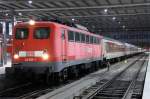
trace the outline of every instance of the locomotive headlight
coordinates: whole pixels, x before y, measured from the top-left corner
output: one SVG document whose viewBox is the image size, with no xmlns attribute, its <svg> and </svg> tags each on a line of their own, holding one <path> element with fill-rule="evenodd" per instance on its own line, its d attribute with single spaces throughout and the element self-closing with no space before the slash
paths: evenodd
<svg viewBox="0 0 150 99">
<path fill-rule="evenodd" d="M 34 25 L 35 23 L 35 21 L 34 20 L 30 20 L 29 23 L 30 25 Z"/>
<path fill-rule="evenodd" d="M 19 55 L 18 54 L 14 54 L 14 59 L 18 59 L 19 57 Z"/>
<path fill-rule="evenodd" d="M 46 53 L 44 53 L 42 57 L 44 60 L 47 60 L 49 57 L 50 56 Z"/>
</svg>

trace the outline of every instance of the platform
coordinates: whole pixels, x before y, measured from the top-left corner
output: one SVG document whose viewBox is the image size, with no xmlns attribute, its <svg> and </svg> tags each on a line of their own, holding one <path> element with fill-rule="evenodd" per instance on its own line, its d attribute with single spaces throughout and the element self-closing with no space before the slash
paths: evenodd
<svg viewBox="0 0 150 99">
<path fill-rule="evenodd" d="M 5 67 L 10 67 L 11 65 L 11 61 L 10 57 L 8 57 L 7 64 L 4 65 L 0 67 L 0 74 L 5 74 Z"/>
<path fill-rule="evenodd" d="M 150 99 L 150 53 L 149 56 L 149 60 L 146 74 L 145 82 L 144 86 L 143 95 L 142 99 Z"/>
</svg>

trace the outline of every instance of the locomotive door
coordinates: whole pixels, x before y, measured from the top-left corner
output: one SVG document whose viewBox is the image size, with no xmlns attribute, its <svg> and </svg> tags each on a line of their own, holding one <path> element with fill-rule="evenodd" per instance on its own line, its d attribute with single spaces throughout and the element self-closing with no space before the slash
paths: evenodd
<svg viewBox="0 0 150 99">
<path fill-rule="evenodd" d="M 61 54 L 62 58 L 62 61 L 65 62 L 67 61 L 67 33 L 66 29 L 62 28 L 64 29 L 61 29 L 61 40 L 62 38 L 61 46 L 61 50 L 62 56 Z"/>
</svg>

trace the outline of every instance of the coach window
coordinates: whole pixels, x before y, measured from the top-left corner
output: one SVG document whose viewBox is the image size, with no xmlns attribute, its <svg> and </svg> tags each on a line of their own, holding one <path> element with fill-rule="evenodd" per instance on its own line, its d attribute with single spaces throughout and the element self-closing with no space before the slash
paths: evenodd
<svg viewBox="0 0 150 99">
<path fill-rule="evenodd" d="M 80 33 L 76 32 L 75 35 L 75 40 L 76 42 L 80 42 Z"/>
<path fill-rule="evenodd" d="M 86 43 L 89 43 L 89 35 L 86 35 Z"/>
<path fill-rule="evenodd" d="M 75 36 L 73 31 L 68 31 L 68 40 L 70 41 L 74 41 L 74 38 Z"/>
<path fill-rule="evenodd" d="M 98 38 L 96 38 L 96 43 L 99 44 L 100 43 L 100 39 Z"/>
<path fill-rule="evenodd" d="M 17 28 L 16 31 L 15 38 L 18 39 L 27 39 L 28 37 L 28 33 L 29 35 L 28 30 L 28 28 Z"/>
<path fill-rule="evenodd" d="M 85 43 L 85 34 L 81 34 L 81 42 L 84 43 Z"/>
<path fill-rule="evenodd" d="M 46 27 L 42 27 L 40 28 L 36 28 L 34 34 L 34 38 L 37 39 L 48 39 L 50 35 L 50 29 Z"/>
</svg>

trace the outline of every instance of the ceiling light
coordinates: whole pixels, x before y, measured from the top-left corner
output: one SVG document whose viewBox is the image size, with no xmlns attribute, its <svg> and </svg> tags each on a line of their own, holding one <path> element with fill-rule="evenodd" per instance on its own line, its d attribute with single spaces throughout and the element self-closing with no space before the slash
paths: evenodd
<svg viewBox="0 0 150 99">
<path fill-rule="evenodd" d="M 116 20 L 116 17 L 111 18 L 114 20 Z"/>
<path fill-rule="evenodd" d="M 108 9 L 104 9 L 104 12 L 107 13 L 108 11 Z"/>
<path fill-rule="evenodd" d="M 31 0 L 29 0 L 28 3 L 31 4 L 34 2 Z"/>
<path fill-rule="evenodd" d="M 118 23 L 120 24 L 122 22 L 119 21 Z"/>
<path fill-rule="evenodd" d="M 123 25 L 123 27 L 122 25 L 123 29 L 127 26 Z"/>
<path fill-rule="evenodd" d="M 18 13 L 19 16 L 22 16 L 22 13 Z"/>
<path fill-rule="evenodd" d="M 7 16 L 8 16 L 8 13 L 4 14 Z"/>
</svg>

